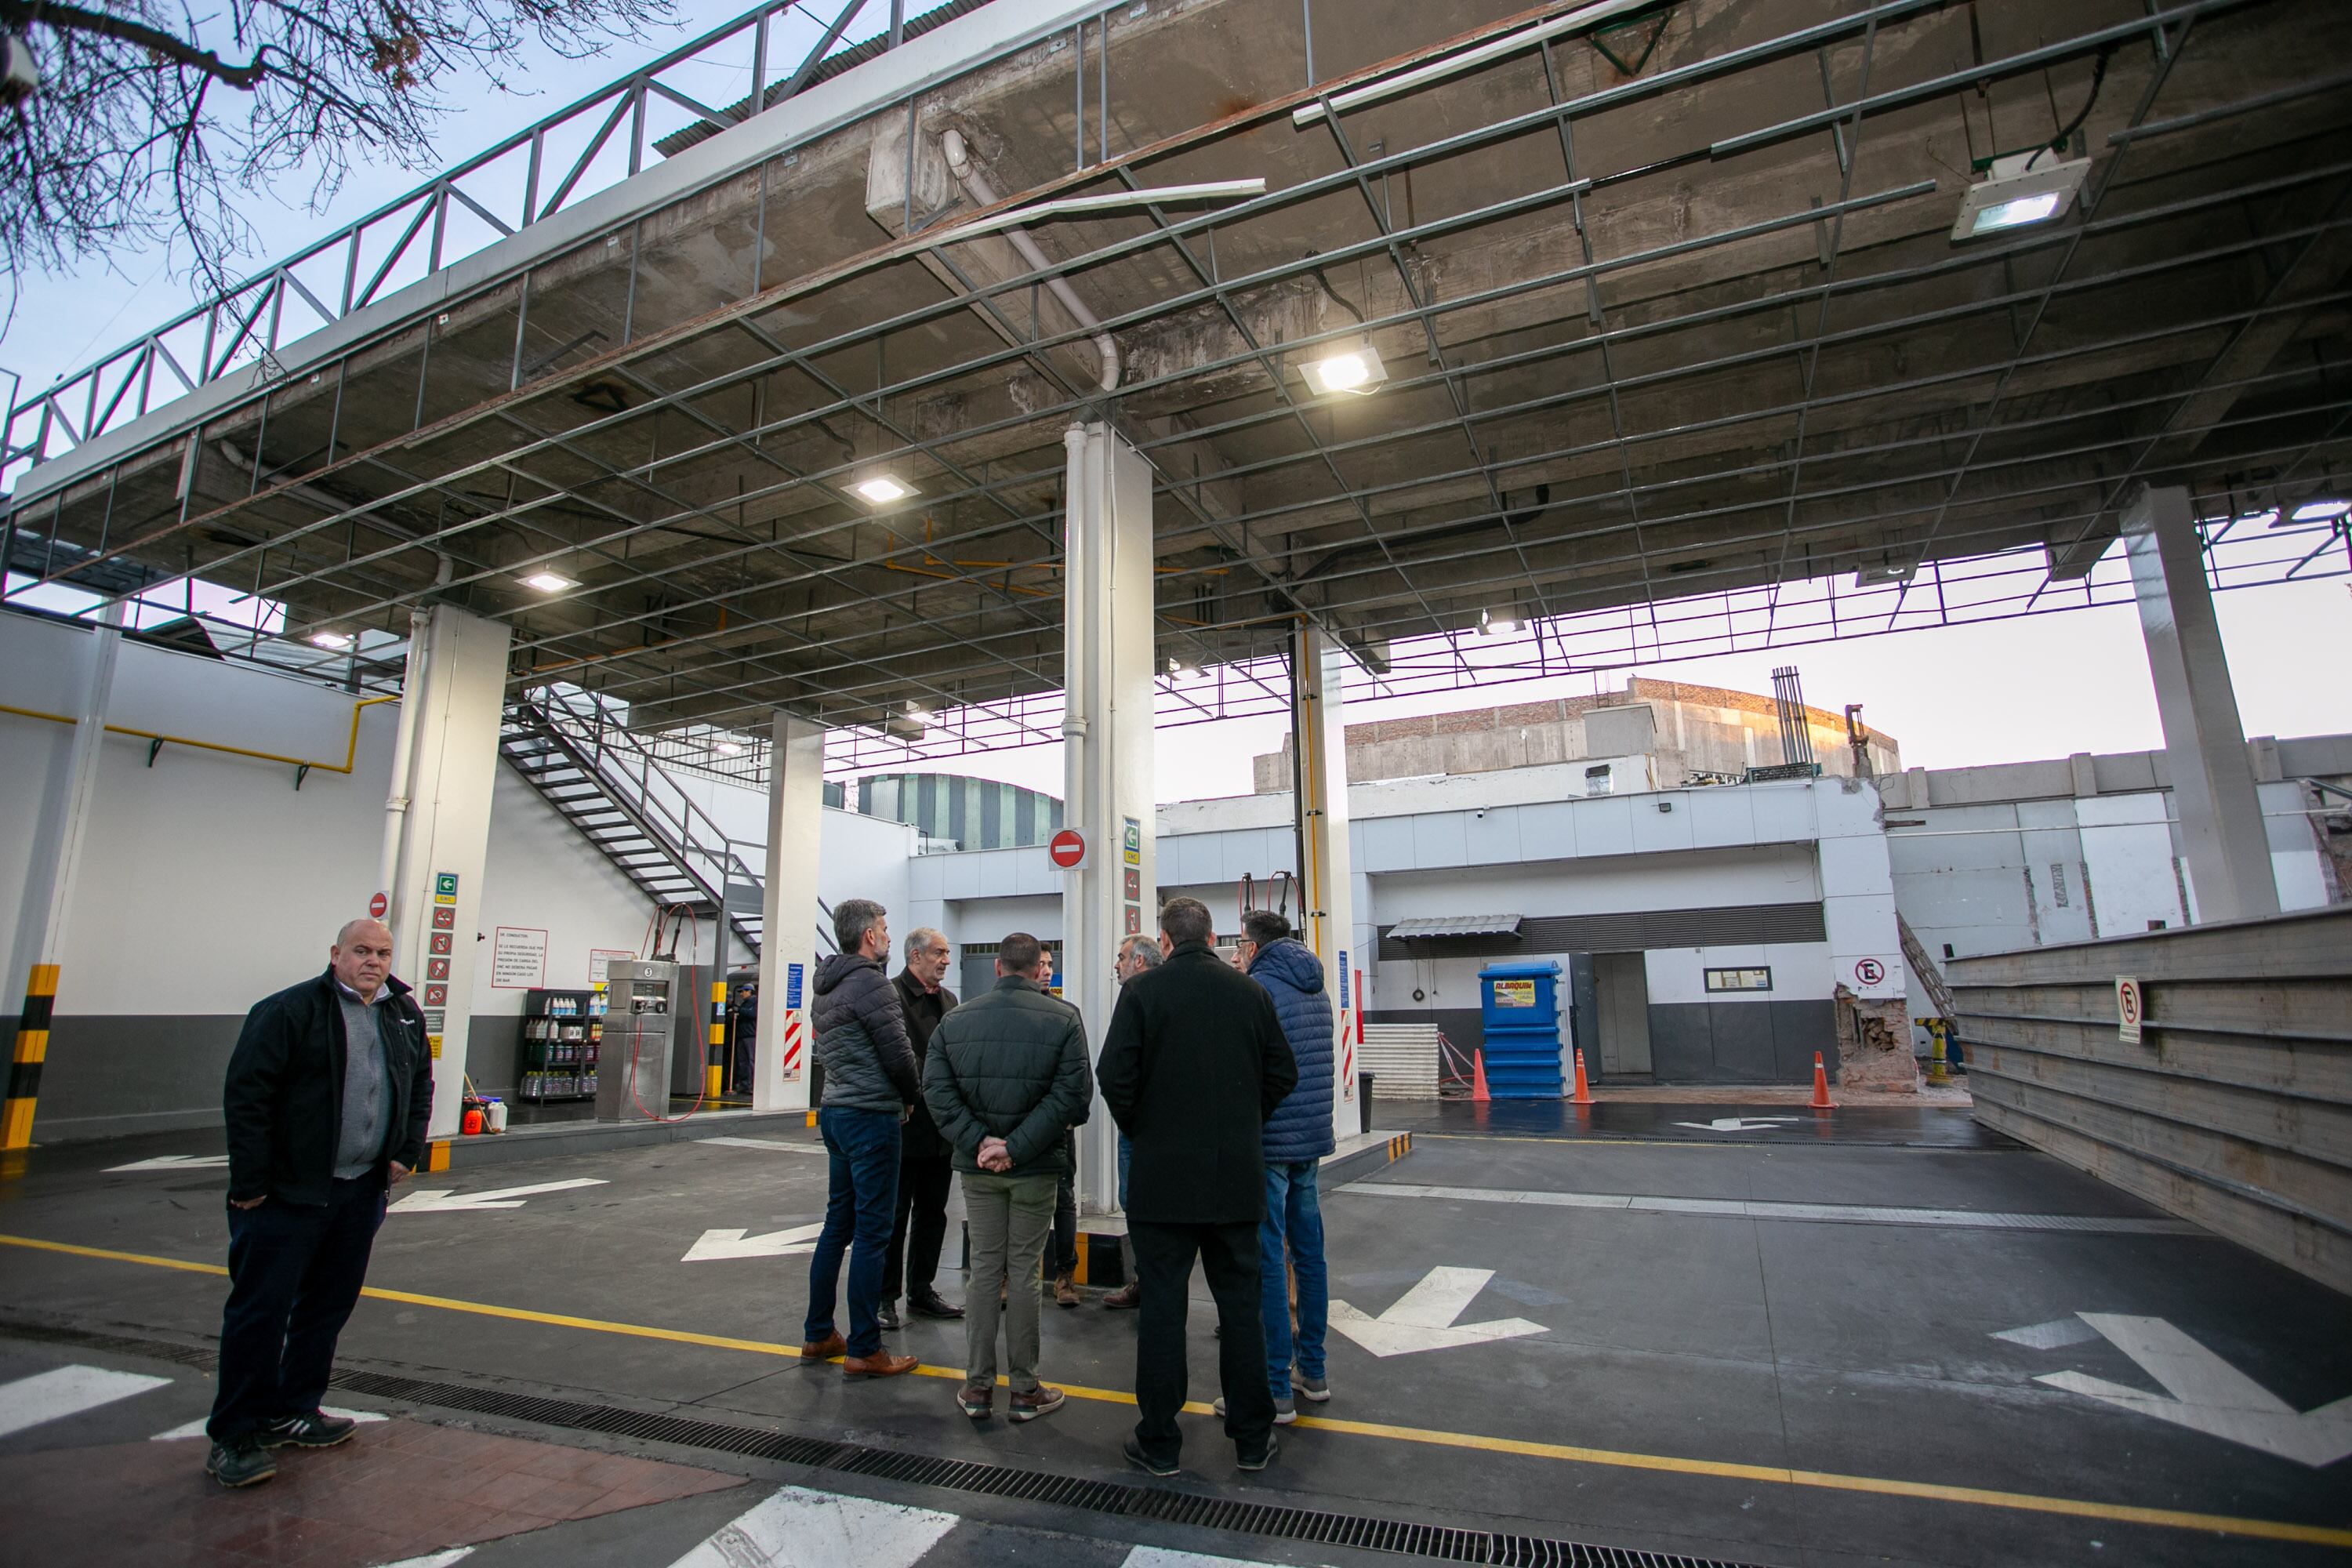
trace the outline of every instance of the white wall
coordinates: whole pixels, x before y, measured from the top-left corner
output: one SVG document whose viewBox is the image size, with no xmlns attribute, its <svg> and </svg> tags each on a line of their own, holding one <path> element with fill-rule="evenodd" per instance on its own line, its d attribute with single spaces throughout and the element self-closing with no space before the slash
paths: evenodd
<svg viewBox="0 0 2352 1568">
<path fill-rule="evenodd" d="M 585 988 L 589 984 L 591 949 L 607 949 L 635 956 L 646 950 L 653 908 L 637 887 L 585 841 L 574 827 L 549 808 L 511 768 L 501 766 L 495 784 L 491 835 L 483 888 L 478 946 L 486 958 L 498 926 L 545 931 L 548 939 L 545 988 Z M 495 987 L 488 963 L 478 964 L 470 1010 L 478 1016 L 513 1016 L 523 1013 L 528 989 Z M 706 963 L 714 949 L 711 921 L 701 921 L 698 942 L 680 942 L 678 956 Z M 731 955 L 740 963 L 743 953 L 738 945 Z"/>
</svg>

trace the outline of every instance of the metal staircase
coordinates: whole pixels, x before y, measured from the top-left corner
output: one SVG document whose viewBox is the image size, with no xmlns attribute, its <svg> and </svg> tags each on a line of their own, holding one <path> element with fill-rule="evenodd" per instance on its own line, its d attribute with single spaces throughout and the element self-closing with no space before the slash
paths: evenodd
<svg viewBox="0 0 2352 1568">
<path fill-rule="evenodd" d="M 658 910 L 684 909 L 715 920 L 721 912 L 740 941 L 754 954 L 761 945 L 764 881 L 760 857 L 731 837 L 655 759 L 640 739 L 592 694 L 534 691 L 508 706 L 501 731 L 499 752 L 533 790 L 647 895 Z M 826 921 L 819 921 L 820 952 L 832 947 Z"/>
</svg>

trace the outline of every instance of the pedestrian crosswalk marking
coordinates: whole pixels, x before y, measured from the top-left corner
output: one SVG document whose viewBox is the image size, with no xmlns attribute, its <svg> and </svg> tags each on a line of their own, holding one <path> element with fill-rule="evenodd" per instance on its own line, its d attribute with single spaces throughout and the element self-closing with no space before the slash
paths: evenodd
<svg viewBox="0 0 2352 1568">
<path fill-rule="evenodd" d="M 168 1384 L 168 1378 L 119 1372 L 82 1365 L 68 1365 L 19 1379 L 0 1386 L 0 1436 L 108 1405 Z"/>
<path fill-rule="evenodd" d="M 672 1568 L 910 1568 L 958 1523 L 958 1515 L 788 1486 L 766 1499 L 678 1559 Z"/>
</svg>

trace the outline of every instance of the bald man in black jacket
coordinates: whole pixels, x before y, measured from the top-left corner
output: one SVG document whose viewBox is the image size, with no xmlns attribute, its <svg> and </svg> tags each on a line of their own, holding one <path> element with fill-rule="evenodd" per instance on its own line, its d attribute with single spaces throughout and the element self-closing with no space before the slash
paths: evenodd
<svg viewBox="0 0 2352 1568">
<path fill-rule="evenodd" d="M 1138 1334 L 1137 1396 L 1141 1418 L 1123 1448 L 1129 1461 L 1155 1475 L 1176 1474 L 1181 1443 L 1175 1417 L 1186 1400 L 1185 1326 L 1191 1271 L 1197 1255 L 1219 1311 L 1221 1378 L 1227 1412 L 1225 1426 L 1243 1470 L 1263 1469 L 1276 1449 L 1274 1403 L 1265 1377 L 1258 1231 L 1265 1211 L 1264 1123 L 1297 1083 L 1297 1066 L 1266 992 L 1215 956 L 1211 912 L 1199 900 L 1179 898 L 1161 910 L 1163 964 L 1129 980 L 1120 991 L 1097 1072 L 1104 1100 L 1134 1145 L 1128 1215 L 1142 1297 Z"/>
</svg>

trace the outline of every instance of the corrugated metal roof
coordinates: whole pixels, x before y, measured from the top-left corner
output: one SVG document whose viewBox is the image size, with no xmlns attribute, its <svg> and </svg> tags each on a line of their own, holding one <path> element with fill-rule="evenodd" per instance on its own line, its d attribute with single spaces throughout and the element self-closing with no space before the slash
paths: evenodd
<svg viewBox="0 0 2352 1568">
<path fill-rule="evenodd" d="M 1524 917 L 1515 914 L 1475 915 L 1411 920 L 1398 922 L 1385 933 L 1392 940 L 1480 937 L 1507 937 L 1517 935 Z"/>
</svg>

